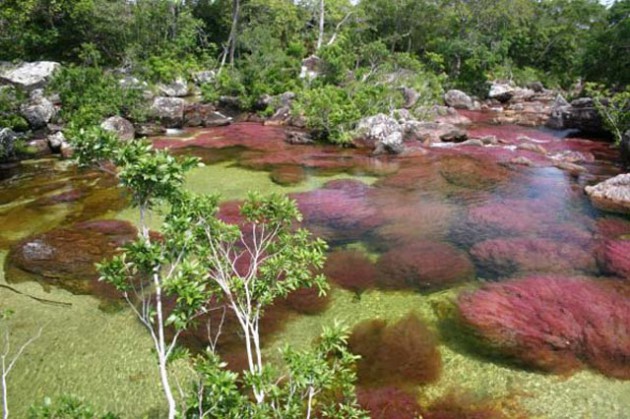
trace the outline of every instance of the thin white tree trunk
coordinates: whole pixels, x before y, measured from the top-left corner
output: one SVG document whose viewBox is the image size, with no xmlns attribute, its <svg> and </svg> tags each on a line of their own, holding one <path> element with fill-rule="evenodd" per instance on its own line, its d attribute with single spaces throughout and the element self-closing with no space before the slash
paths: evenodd
<svg viewBox="0 0 630 419">
<path fill-rule="evenodd" d="M 168 356 L 164 332 L 164 323 L 161 296 L 161 286 L 158 273 L 154 273 L 154 284 L 156 288 L 156 313 L 157 317 L 158 339 L 158 346 L 157 344 L 159 369 L 161 381 L 169 409 L 168 418 L 170 419 L 174 419 L 176 415 L 176 404 L 169 381 L 167 367 L 167 356 Z"/>
<path fill-rule="evenodd" d="M 320 49 L 323 43 L 324 32 L 325 14 L 325 4 L 324 0 L 320 0 L 319 22 L 319 30 L 318 39 L 317 43 L 316 50 Z"/>
</svg>

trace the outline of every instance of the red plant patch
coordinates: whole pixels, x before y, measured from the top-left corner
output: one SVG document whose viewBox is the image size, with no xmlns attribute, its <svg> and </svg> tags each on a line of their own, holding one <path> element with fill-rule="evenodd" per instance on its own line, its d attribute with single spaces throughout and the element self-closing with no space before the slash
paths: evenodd
<svg viewBox="0 0 630 419">
<path fill-rule="evenodd" d="M 406 383 L 413 384 L 423 384 L 436 381 L 439 377 L 442 366 L 441 357 L 437 347 L 437 338 L 424 322 L 415 315 L 409 315 L 393 324 L 388 325 L 384 320 L 369 320 L 358 324 L 353 330 L 349 340 L 349 347 L 352 352 L 362 357 L 358 362 L 358 380 L 360 384 L 370 386 Z"/>
<path fill-rule="evenodd" d="M 377 272 L 376 267 L 363 252 L 356 250 L 337 250 L 328 256 L 324 270 L 324 274 L 333 282 L 348 290 L 352 291 L 358 294 L 376 285 Z"/>
<path fill-rule="evenodd" d="M 364 409 L 368 411 L 371 419 L 415 419 L 419 417 L 420 411 L 420 407 L 414 397 L 408 393 L 395 387 L 382 387 L 380 388 L 359 388 L 357 391 L 357 397 L 359 405 Z"/>
<path fill-rule="evenodd" d="M 551 276 L 534 276 L 504 283 L 489 284 L 476 291 L 463 294 L 457 299 L 462 321 L 476 333 L 481 339 L 492 347 L 524 364 L 552 372 L 569 373 L 588 365 L 611 377 L 630 379 L 630 301 L 627 290 L 623 292 L 618 287 L 606 282 L 578 278 Z"/>
</svg>

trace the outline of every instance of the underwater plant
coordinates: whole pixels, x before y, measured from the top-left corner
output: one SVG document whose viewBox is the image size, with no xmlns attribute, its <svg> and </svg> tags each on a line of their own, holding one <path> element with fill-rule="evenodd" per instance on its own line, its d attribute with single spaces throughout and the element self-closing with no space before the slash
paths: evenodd
<svg viewBox="0 0 630 419">
<path fill-rule="evenodd" d="M 358 296 L 367 289 L 372 288 L 376 285 L 377 271 L 375 264 L 368 258 L 364 252 L 357 250 L 337 250 L 328 255 L 324 269 L 324 273 L 327 278 L 343 288 L 353 292 Z"/>
<path fill-rule="evenodd" d="M 389 386 L 388 387 L 368 388 L 361 388 L 357 389 L 357 397 L 359 405 L 364 409 L 368 411 L 372 419 L 415 419 L 419 417 L 420 409 L 416 399 L 410 394 L 398 388 Z"/>
</svg>

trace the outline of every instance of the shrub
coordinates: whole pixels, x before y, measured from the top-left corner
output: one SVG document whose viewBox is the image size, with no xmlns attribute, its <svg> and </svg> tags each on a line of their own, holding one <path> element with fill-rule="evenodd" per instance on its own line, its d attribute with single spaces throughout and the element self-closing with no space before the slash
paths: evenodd
<svg viewBox="0 0 630 419">
<path fill-rule="evenodd" d="M 58 93 L 63 104 L 61 116 L 65 121 L 81 127 L 98 124 L 106 117 L 117 115 L 129 117 L 133 114 L 134 119 L 142 119 L 143 114 L 142 109 L 144 105 L 141 90 L 136 88 L 124 88 L 113 75 L 104 72 L 98 67 L 76 67 L 70 66 L 62 69 L 55 77 L 51 84 L 49 89 Z"/>
<path fill-rule="evenodd" d="M 62 396 L 56 401 L 46 398 L 43 403 L 31 406 L 29 413 L 29 419 L 76 419 L 116 419 L 120 417 L 110 412 L 103 415 L 97 414 L 93 407 L 84 401 L 80 399 L 70 396 Z"/>
</svg>

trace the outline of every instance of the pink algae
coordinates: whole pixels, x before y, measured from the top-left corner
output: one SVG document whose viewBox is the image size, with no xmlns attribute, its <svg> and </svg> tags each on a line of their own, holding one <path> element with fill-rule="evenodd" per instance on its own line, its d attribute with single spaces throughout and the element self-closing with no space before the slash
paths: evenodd
<svg viewBox="0 0 630 419">
<path fill-rule="evenodd" d="M 551 276 L 532 276 L 503 283 L 485 285 L 481 289 L 459 295 L 458 304 L 462 321 L 484 342 L 504 354 L 526 365 L 548 371 L 560 373 L 570 373 L 587 366 L 591 367 L 610 377 L 630 379 L 630 293 L 628 288 L 618 283 L 571 277 Z"/>
</svg>

